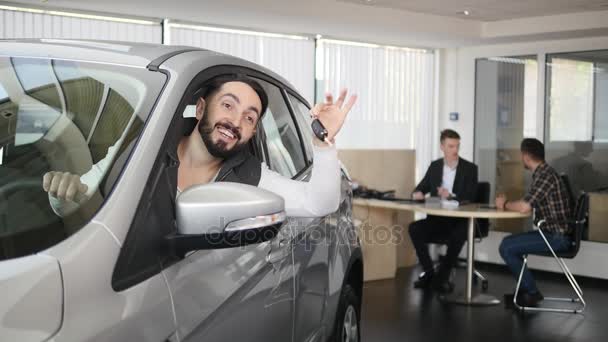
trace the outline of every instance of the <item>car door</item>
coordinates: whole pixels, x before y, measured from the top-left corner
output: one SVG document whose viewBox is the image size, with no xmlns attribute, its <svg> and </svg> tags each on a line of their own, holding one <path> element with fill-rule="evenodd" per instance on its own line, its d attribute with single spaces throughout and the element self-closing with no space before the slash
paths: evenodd
<svg viewBox="0 0 608 342">
<path fill-rule="evenodd" d="M 293 264 L 295 275 L 294 341 L 325 341 L 329 335 L 322 323 L 328 290 L 328 260 L 332 244 L 331 235 L 335 230 L 337 212 L 324 217 L 307 217 L 289 218 L 289 225 L 282 231 L 288 237 L 293 257 Z M 263 126 L 268 148 L 268 164 L 271 169 L 287 177 L 306 182 L 310 179 L 313 159 L 312 133 L 309 109 L 302 98 L 286 88 L 280 90 L 278 86 L 262 82 L 267 92 L 278 97 L 280 92 L 285 100 L 286 106 L 280 111 L 269 111 L 264 118 Z"/>
<path fill-rule="evenodd" d="M 329 337 L 332 327 L 323 325 L 323 319 L 326 314 L 330 268 L 329 270 L 329 260 L 337 254 L 336 242 L 337 226 L 341 209 L 336 212 L 321 218 L 302 218 L 294 240 L 294 265 L 298 271 L 296 280 L 295 341 L 325 341 Z M 309 107 L 301 97 L 293 93 L 286 93 L 294 118 L 297 123 L 303 137 L 312 137 L 311 120 L 309 113 Z M 304 138 L 303 143 L 311 167 L 302 175 L 303 179 L 309 179 L 312 169 L 313 146 L 311 138 Z M 344 205 L 345 194 L 343 192 L 340 208 Z M 343 275 L 336 272 L 337 276 Z"/>
<path fill-rule="evenodd" d="M 283 233 L 288 231 L 284 226 L 273 240 L 259 244 L 235 248 L 197 251 L 189 254 L 163 271 L 172 294 L 176 319 L 178 323 L 178 335 L 181 341 L 292 341 L 294 283 L 291 247 L 287 237 Z M 269 94 L 269 111 L 279 111 L 285 108 L 285 103 L 279 91 L 279 97 Z M 192 109 L 182 106 L 177 112 L 191 113 Z M 230 71 L 237 72 L 239 68 L 233 67 Z M 240 72 L 253 73 L 247 69 Z"/>
</svg>

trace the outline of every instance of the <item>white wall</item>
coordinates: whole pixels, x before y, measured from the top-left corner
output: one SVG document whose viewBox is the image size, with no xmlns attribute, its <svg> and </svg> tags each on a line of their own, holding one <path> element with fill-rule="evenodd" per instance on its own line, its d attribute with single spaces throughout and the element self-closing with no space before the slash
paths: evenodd
<svg viewBox="0 0 608 342">
<path fill-rule="evenodd" d="M 477 58 L 504 56 L 539 55 L 542 57 L 546 54 L 553 53 L 591 50 L 608 49 L 608 36 L 601 37 L 540 41 L 525 43 L 504 44 L 452 49 L 440 49 L 440 65 L 441 71 L 439 97 L 439 122 L 440 128 L 452 128 L 458 131 L 463 138 L 461 154 L 466 158 L 472 158 L 474 154 L 473 138 L 475 129 L 483 129 L 483 127 L 474 127 L 475 91 L 475 62 Z M 608 254 L 608 244 L 589 242 L 584 241 L 578 256 L 574 260 L 567 262 L 575 274 L 608 279 L 608 267 L 603 267 L 602 263 Z M 491 232 L 489 237 L 476 247 L 478 260 L 496 263 L 503 263 L 498 253 L 498 246 L 505 234 L 500 232 Z M 530 262 L 533 268 L 548 270 L 557 270 L 552 259 L 546 258 L 535 258 Z M 460 120 L 456 122 L 449 121 L 448 113 L 454 111 L 460 112 Z M 541 121 L 544 111 L 544 101 L 539 101 L 538 107 L 539 119 Z M 544 99 L 544 84 L 539 84 L 540 95 L 538 99 Z M 542 140 L 542 125 L 538 125 L 537 137 Z M 544 74 L 544 67 L 539 67 L 540 75 Z M 542 82 L 543 77 L 539 77 L 539 83 Z"/>
</svg>

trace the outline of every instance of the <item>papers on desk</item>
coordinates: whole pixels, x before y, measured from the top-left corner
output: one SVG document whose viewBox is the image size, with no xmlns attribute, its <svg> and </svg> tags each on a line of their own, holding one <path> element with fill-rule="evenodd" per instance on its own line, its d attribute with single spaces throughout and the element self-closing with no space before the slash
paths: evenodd
<svg viewBox="0 0 608 342">
<path fill-rule="evenodd" d="M 455 200 L 441 200 L 441 206 L 442 208 L 451 209 L 455 209 L 459 207 L 459 202 Z"/>
</svg>

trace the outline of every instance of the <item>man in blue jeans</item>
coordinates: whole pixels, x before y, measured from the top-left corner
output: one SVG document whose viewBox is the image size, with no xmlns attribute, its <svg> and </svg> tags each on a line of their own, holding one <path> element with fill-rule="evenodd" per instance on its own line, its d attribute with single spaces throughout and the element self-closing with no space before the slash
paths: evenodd
<svg viewBox="0 0 608 342">
<path fill-rule="evenodd" d="M 496 199 L 497 209 L 515 211 L 526 213 L 535 212 L 535 226 L 541 219 L 546 221 L 542 228 L 548 242 L 556 252 L 568 249 L 571 242 L 571 233 L 566 222 L 570 217 L 570 208 L 567 191 L 557 172 L 545 162 L 544 146 L 538 139 L 524 139 L 521 144 L 522 161 L 526 169 L 533 172 L 531 186 L 524 198 L 516 201 L 510 201 L 503 195 L 499 195 Z M 536 231 L 532 231 L 524 233 L 514 234 L 503 239 L 499 248 L 500 254 L 513 274 L 517 277 L 523 266 L 523 255 L 540 252 L 548 252 L 549 250 L 540 233 Z M 530 271 L 527 267 L 522 276 L 521 288 L 517 300 L 518 304 L 525 306 L 535 306 L 544 299 L 537 287 Z"/>
</svg>

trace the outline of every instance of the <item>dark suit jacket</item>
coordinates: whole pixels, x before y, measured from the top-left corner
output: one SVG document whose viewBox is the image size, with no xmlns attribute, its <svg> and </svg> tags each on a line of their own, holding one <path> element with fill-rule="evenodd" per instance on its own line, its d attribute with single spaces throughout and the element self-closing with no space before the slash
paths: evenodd
<svg viewBox="0 0 608 342">
<path fill-rule="evenodd" d="M 475 202 L 477 189 L 478 177 L 478 169 L 476 165 L 460 157 L 458 164 L 452 192 L 457 196 L 457 200 L 461 201 L 465 200 L 471 202 Z M 438 196 L 437 188 L 441 187 L 443 178 L 443 170 L 444 162 L 442 158 L 432 162 L 422 180 L 414 190 L 417 191 L 423 192 L 424 194 L 431 193 L 431 196 Z"/>
</svg>

